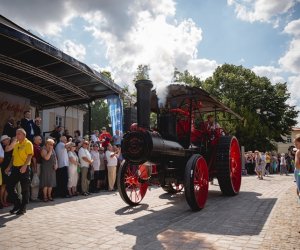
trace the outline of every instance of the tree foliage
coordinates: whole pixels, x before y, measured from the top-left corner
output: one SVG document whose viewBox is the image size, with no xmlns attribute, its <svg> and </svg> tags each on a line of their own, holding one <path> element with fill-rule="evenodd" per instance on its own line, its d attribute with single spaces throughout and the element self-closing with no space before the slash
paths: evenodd
<svg viewBox="0 0 300 250">
<path fill-rule="evenodd" d="M 174 75 L 174 82 L 183 83 L 184 83 L 191 86 L 196 87 L 202 87 L 202 81 L 196 76 L 191 75 L 189 72 L 190 71 L 185 70 L 184 72 L 181 72 L 176 69 L 175 68 Z"/>
<path fill-rule="evenodd" d="M 150 66 L 148 65 L 144 65 L 140 64 L 142 65 L 138 65 L 137 72 L 136 70 L 135 76 L 133 80 L 134 84 L 137 80 L 141 80 L 144 79 L 149 80 L 149 74 Z"/>
<path fill-rule="evenodd" d="M 110 120 L 109 111 L 107 102 L 103 99 L 99 99 L 91 103 L 91 130 L 93 131 L 97 129 L 97 130 L 101 130 L 102 127 L 106 127 L 109 132 L 109 126 L 107 126 L 111 123 Z M 84 119 L 83 134 L 87 134 L 89 133 L 88 122 L 88 112 L 84 115 Z"/>
<path fill-rule="evenodd" d="M 280 83 L 272 84 L 268 78 L 258 76 L 252 71 L 241 66 L 225 64 L 216 69 L 212 77 L 208 78 L 203 82 L 199 82 L 197 78 L 194 78 L 187 72 L 180 74 L 181 80 L 192 86 L 196 86 L 201 87 L 217 98 L 234 111 L 243 117 L 243 121 L 234 120 L 230 122 L 223 122 L 222 126 L 237 136 L 241 145 L 245 146 L 247 150 L 270 150 L 275 149 L 274 142 L 279 142 L 283 141 L 282 135 L 290 134 L 291 128 L 297 124 L 296 120 L 298 113 L 295 109 L 295 106 L 291 106 L 287 102 L 290 96 L 286 83 Z M 224 115 L 227 121 L 230 115 Z"/>
</svg>

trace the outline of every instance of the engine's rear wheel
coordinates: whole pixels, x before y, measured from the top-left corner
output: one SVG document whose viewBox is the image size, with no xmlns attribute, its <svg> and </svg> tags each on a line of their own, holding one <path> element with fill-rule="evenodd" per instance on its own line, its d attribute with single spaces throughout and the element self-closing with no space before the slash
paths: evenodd
<svg viewBox="0 0 300 250">
<path fill-rule="evenodd" d="M 229 136 L 220 137 L 217 147 L 216 152 L 216 164 L 217 176 L 221 191 L 224 195 L 231 196 L 238 194 L 240 189 L 241 183 L 241 174 L 242 170 L 241 163 L 241 156 L 240 149 L 238 141 L 236 137 Z"/>
<path fill-rule="evenodd" d="M 192 210 L 199 210 L 204 208 L 208 195 L 209 180 L 209 176 L 208 169 L 206 161 L 203 156 L 198 154 L 194 154 L 187 163 L 185 171 L 185 179 L 184 184 L 186 200 Z"/>
<path fill-rule="evenodd" d="M 118 186 L 118 190 L 121 197 L 127 204 L 131 206 L 135 206 L 139 204 L 142 200 L 147 192 L 148 184 L 149 173 L 147 167 L 144 165 L 136 165 L 132 164 L 127 161 L 123 161 L 120 167 L 117 180 Z"/>
</svg>

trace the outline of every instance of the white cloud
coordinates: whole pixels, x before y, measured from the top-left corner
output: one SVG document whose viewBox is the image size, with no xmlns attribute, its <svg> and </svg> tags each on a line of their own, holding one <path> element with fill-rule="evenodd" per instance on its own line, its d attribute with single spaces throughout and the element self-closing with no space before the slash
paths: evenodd
<svg viewBox="0 0 300 250">
<path fill-rule="evenodd" d="M 294 20 L 289 23 L 288 24 L 284 29 L 284 32 L 291 35 L 296 36 L 300 36 L 300 19 L 296 19 L 298 20 Z"/>
<path fill-rule="evenodd" d="M 271 0 L 273 1 L 267 0 L 227 0 L 227 4 L 235 7 L 235 12 L 238 18 L 245 21 L 252 22 L 250 23 L 257 21 L 261 22 L 272 23 L 276 27 L 278 24 L 279 19 L 278 18 L 282 15 L 287 13 L 297 2 L 297 0 Z"/>
<path fill-rule="evenodd" d="M 293 76 L 289 77 L 288 82 L 288 89 L 291 94 L 291 99 L 290 97 L 289 104 L 295 106 L 296 106 L 296 110 L 300 111 L 300 75 L 296 76 Z M 300 113 L 299 113 L 297 121 L 298 121 L 298 125 L 296 126 L 300 126 Z"/>
<path fill-rule="evenodd" d="M 283 70 L 279 68 L 276 68 L 272 66 L 254 66 L 252 69 L 252 71 L 256 73 L 258 75 L 262 77 L 267 77 L 273 84 L 277 83 L 281 82 L 281 83 L 285 82 L 285 80 L 281 75 L 283 72 Z"/>
<path fill-rule="evenodd" d="M 292 76 L 288 78 L 289 85 L 288 83 L 289 92 L 291 93 L 291 99 L 300 104 L 300 75 L 296 76 Z"/>
<path fill-rule="evenodd" d="M 115 79 L 119 84 L 132 81 L 134 73 L 139 64 L 149 64 L 151 69 L 150 76 L 155 84 L 166 84 L 171 81 L 173 73 L 175 67 L 184 70 L 188 67 L 196 72 L 195 65 L 201 64 L 201 67 L 209 68 L 216 64 L 213 60 L 211 66 L 208 61 L 198 61 L 198 54 L 197 47 L 202 38 L 202 30 L 190 19 L 179 21 L 175 19 L 176 5 L 174 0 L 163 0 L 159 1 L 153 0 L 146 1 L 124 0 L 109 0 L 90 1 L 72 0 L 61 1 L 55 0 L 50 2 L 45 0 L 33 0 L 23 1 L 11 0 L 0 4 L 1 9 L 11 18 L 12 14 L 17 17 L 21 25 L 26 21 L 26 26 L 43 34 L 59 35 L 64 25 L 69 25 L 72 18 L 79 17 L 86 21 L 85 30 L 90 32 L 99 41 L 99 45 L 106 48 L 106 57 Z M 75 57 L 82 60 L 86 53 L 82 44 L 76 44 L 69 40 L 64 42 L 63 50 Z M 205 73 L 211 70 L 205 69 Z M 34 13 L 38 16 L 32 15 Z"/>
<path fill-rule="evenodd" d="M 41 0 L 30 0 L 26 1 L 12 0 L 2 1 L 0 3 L 1 14 L 27 29 L 36 31 L 42 35 L 46 35 L 57 36 L 61 33 L 63 27 L 69 25 L 70 21 L 75 15 L 75 13 L 71 6 L 71 2 L 69 1 L 51 0 L 53 1 Z"/>
<path fill-rule="evenodd" d="M 193 60 L 189 60 L 187 65 L 187 69 L 192 75 L 196 75 L 198 77 L 202 80 L 204 80 L 209 77 L 213 75 L 213 73 L 215 70 L 219 65 L 216 61 L 212 60 L 204 59 L 191 59 Z"/>
<path fill-rule="evenodd" d="M 281 67 L 288 72 L 293 72 L 291 73 L 299 74 L 300 70 L 300 38 L 296 38 L 298 39 L 293 39 L 290 44 L 289 48 L 283 57 L 280 58 L 279 61 L 278 61 Z"/>
<path fill-rule="evenodd" d="M 62 50 L 66 53 L 79 60 L 83 60 L 86 54 L 86 50 L 84 45 L 75 43 L 70 40 L 65 40 L 67 41 L 64 41 Z"/>
<path fill-rule="evenodd" d="M 96 12 L 87 14 L 84 18 L 91 24 L 85 28 L 90 31 L 96 39 L 103 42 L 107 47 L 106 59 L 108 60 L 116 81 L 120 83 L 130 83 L 139 64 L 149 65 L 151 69 L 149 73 L 151 78 L 156 86 L 160 84 L 170 84 L 175 67 L 179 69 L 187 69 L 188 62 L 197 58 L 197 45 L 202 39 L 202 31 L 192 20 L 188 19 L 178 23 L 174 18 L 175 11 L 164 11 L 159 7 L 170 3 L 170 1 L 161 1 L 161 3 L 157 3 L 155 8 L 150 10 L 140 9 L 142 6 L 135 5 L 130 9 L 136 8 L 134 12 L 136 14 L 134 26 L 122 37 L 116 35 L 113 30 L 104 30 L 100 27 L 105 21 L 101 13 Z"/>
</svg>

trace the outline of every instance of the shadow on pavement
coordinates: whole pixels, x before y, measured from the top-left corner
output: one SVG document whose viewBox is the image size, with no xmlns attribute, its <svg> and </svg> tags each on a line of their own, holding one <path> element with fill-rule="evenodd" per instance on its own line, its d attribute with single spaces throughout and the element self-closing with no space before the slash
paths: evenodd
<svg viewBox="0 0 300 250">
<path fill-rule="evenodd" d="M 159 211 L 155 206 L 146 210 L 151 213 L 146 215 L 142 215 L 131 222 L 123 225 L 116 228 L 119 232 L 136 236 L 136 244 L 134 249 L 157 249 L 178 247 L 178 244 L 184 244 L 184 248 L 191 248 L 195 245 L 196 248 L 214 248 L 211 244 L 205 241 L 205 235 L 198 235 L 201 234 L 224 235 L 240 236 L 245 235 L 259 235 L 277 199 L 268 199 L 262 198 L 260 193 L 250 192 L 242 192 L 238 195 L 233 197 L 222 196 L 220 191 L 209 191 L 209 195 L 206 206 L 203 210 L 196 212 L 190 210 L 185 200 L 184 193 L 173 195 L 166 194 L 160 195 L 160 198 L 167 199 L 170 206 Z M 136 212 L 137 213 L 147 206 L 143 204 Z M 118 209 L 116 213 L 118 214 L 122 213 L 122 209 Z"/>
<path fill-rule="evenodd" d="M 49 206 L 53 206 L 61 204 L 68 202 L 71 202 L 83 200 L 99 196 L 106 196 L 117 195 L 117 191 L 111 192 L 106 191 L 102 191 L 98 193 L 94 193 L 89 196 L 81 196 L 83 195 L 74 196 L 70 198 L 66 198 L 54 197 L 54 201 L 43 202 L 42 200 L 34 201 L 35 202 L 30 201 L 28 205 L 27 203 L 26 210 L 28 211 L 37 208 Z M 15 214 L 10 214 L 9 212 L 13 207 L 14 206 L 10 206 L 4 208 L 0 210 L 0 228 L 5 226 L 6 223 L 15 219 L 21 218 L 24 215 L 20 216 Z M 147 207 L 143 208 L 147 210 Z"/>
</svg>

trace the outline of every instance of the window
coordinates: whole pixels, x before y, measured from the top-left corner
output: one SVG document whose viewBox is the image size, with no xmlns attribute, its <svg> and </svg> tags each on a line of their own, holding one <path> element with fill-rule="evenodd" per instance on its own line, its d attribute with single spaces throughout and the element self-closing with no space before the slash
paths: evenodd
<svg viewBox="0 0 300 250">
<path fill-rule="evenodd" d="M 56 121 L 55 125 L 58 126 L 62 126 L 63 124 L 62 125 L 63 119 L 61 116 L 56 116 Z"/>
<path fill-rule="evenodd" d="M 286 142 L 288 143 L 292 143 L 292 139 L 291 136 L 287 136 Z"/>
</svg>

